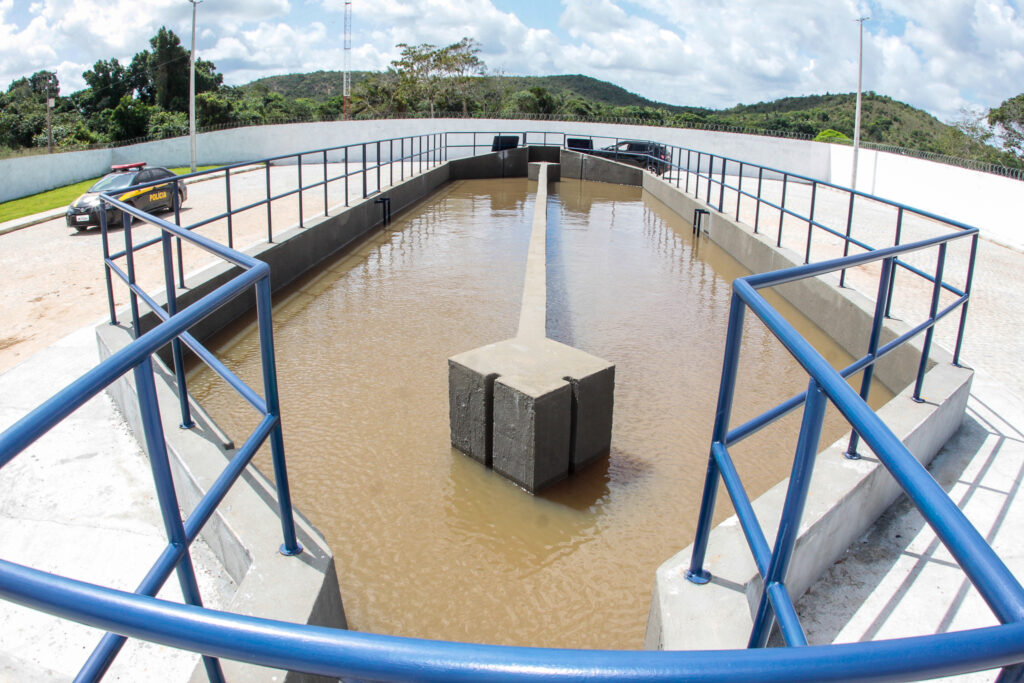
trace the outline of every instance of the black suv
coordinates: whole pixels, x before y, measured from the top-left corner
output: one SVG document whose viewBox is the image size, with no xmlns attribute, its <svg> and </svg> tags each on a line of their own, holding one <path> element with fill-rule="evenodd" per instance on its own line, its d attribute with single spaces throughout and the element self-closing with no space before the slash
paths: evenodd
<svg viewBox="0 0 1024 683">
<path fill-rule="evenodd" d="M 186 199 L 186 186 L 184 182 L 172 180 L 177 177 L 173 172 L 161 167 L 146 167 L 144 162 L 110 167 L 114 171 L 96 182 L 88 191 L 73 202 L 66 211 L 66 221 L 68 226 L 84 232 L 89 226 L 100 226 L 100 194 L 108 194 L 141 210 L 152 213 L 162 209 L 173 210 L 174 192 L 178 193 L 180 206 Z M 119 211 L 107 206 L 107 226 L 116 226 L 121 217 Z M 142 184 L 147 186 L 123 192 L 118 191 Z"/>
<path fill-rule="evenodd" d="M 590 149 L 592 142 L 588 140 L 569 139 L 566 146 L 571 150 L 589 154 L 641 167 L 657 175 L 661 175 L 669 170 L 671 164 L 668 150 L 664 145 L 649 141 L 630 140 L 624 141 L 596 150 Z"/>
</svg>

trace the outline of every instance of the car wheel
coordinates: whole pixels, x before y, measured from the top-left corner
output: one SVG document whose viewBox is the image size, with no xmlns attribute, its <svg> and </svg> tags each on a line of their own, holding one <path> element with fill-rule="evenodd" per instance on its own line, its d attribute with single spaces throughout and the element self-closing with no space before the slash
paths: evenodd
<svg viewBox="0 0 1024 683">
<path fill-rule="evenodd" d="M 650 160 L 646 162 L 645 169 L 650 172 L 657 175 L 658 173 L 658 164 L 655 162 Z"/>
<path fill-rule="evenodd" d="M 88 226 L 83 226 L 75 225 L 76 232 L 85 232 L 88 228 Z"/>
</svg>

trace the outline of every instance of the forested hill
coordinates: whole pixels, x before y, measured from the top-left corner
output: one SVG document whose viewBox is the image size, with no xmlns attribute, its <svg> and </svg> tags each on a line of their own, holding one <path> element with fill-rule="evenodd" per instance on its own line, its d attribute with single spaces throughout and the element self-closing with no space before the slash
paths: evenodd
<svg viewBox="0 0 1024 683">
<path fill-rule="evenodd" d="M 854 134 L 854 93 L 799 96 L 718 110 L 702 107 L 673 105 L 648 99 L 612 83 L 581 75 L 558 75 L 554 76 L 485 76 L 474 79 L 480 89 L 497 90 L 509 95 L 541 88 L 556 102 L 585 101 L 591 113 L 646 118 L 665 118 L 667 123 L 698 125 L 747 127 L 815 136 L 829 128 L 850 137 Z M 954 128 L 941 122 L 930 114 L 888 97 L 869 93 L 864 94 L 862 108 L 862 138 L 868 141 L 936 151 L 947 149 L 939 140 L 954 135 Z M 310 73 L 265 77 L 243 86 L 243 90 L 265 89 L 291 99 L 305 98 L 317 102 L 325 102 L 341 94 L 343 73 L 339 71 L 319 71 Z M 353 87 L 367 79 L 373 72 L 352 72 Z"/>
</svg>

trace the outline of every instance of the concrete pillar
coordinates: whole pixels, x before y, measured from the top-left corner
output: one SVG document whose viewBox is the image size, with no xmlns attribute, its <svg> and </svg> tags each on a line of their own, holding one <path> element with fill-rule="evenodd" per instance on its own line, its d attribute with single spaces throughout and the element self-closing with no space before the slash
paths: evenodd
<svg viewBox="0 0 1024 683">
<path fill-rule="evenodd" d="M 538 183 L 517 337 L 459 354 L 449 359 L 449 408 L 452 445 L 534 494 L 606 454 L 610 448 L 614 389 L 614 364 L 546 338 L 546 221 L 547 185 L 557 164 L 529 163 L 529 173 Z"/>
</svg>

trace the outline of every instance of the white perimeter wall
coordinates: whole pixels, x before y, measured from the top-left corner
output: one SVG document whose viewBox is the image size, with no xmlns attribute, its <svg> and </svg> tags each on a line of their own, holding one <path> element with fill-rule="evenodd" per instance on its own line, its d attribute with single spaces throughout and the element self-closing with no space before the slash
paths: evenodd
<svg viewBox="0 0 1024 683">
<path fill-rule="evenodd" d="M 709 131 L 614 124 L 473 119 L 400 119 L 388 120 L 328 122 L 251 127 L 206 133 L 197 136 L 197 155 L 200 164 L 236 163 L 299 152 L 381 139 L 421 135 L 445 131 L 479 131 L 478 143 L 489 147 L 491 134 L 499 133 L 527 135 L 527 142 L 542 142 L 547 131 L 549 143 L 560 144 L 562 132 L 572 135 L 648 139 L 775 168 L 844 186 L 849 184 L 852 160 L 851 147 L 805 141 Z M 1024 250 L 1024 237 L 1018 207 L 1024 204 L 1024 182 L 914 158 L 861 149 L 858 167 L 858 190 L 980 227 L 988 237 Z M 0 202 L 101 175 L 113 164 L 141 161 L 164 166 L 187 166 L 189 162 L 188 138 L 183 137 L 112 149 L 65 153 L 0 160 Z M 470 140 L 468 136 L 449 136 L 451 144 Z M 351 151 L 350 160 L 359 161 L 359 152 Z M 306 157 L 305 161 L 314 163 L 323 157 Z M 340 154 L 330 154 L 330 161 L 341 160 Z M 370 148 L 368 158 L 375 159 L 375 149 Z M 450 157 L 463 156 L 453 150 Z"/>
<path fill-rule="evenodd" d="M 200 165 L 236 163 L 305 151 L 389 138 L 422 135 L 444 131 L 479 131 L 479 144 L 489 147 L 493 133 L 528 135 L 528 142 L 543 142 L 543 132 L 549 132 L 548 142 L 560 145 L 563 131 L 572 135 L 648 139 L 784 169 L 824 180 L 830 176 L 828 146 L 811 142 L 706 131 L 609 124 L 472 119 L 399 119 L 395 120 L 350 121 L 276 125 L 240 128 L 197 135 L 197 158 Z M 140 161 L 162 166 L 187 166 L 189 162 L 188 137 L 181 137 L 118 148 L 0 160 L 0 202 L 32 194 L 104 174 L 112 164 Z M 349 160 L 359 160 L 358 153 L 352 150 Z M 340 154 L 331 154 L 330 161 L 340 161 Z M 372 147 L 367 157 L 375 157 Z M 316 162 L 311 156 L 303 161 Z"/>
<path fill-rule="evenodd" d="M 858 190 L 980 228 L 984 237 L 1014 248 L 1024 250 L 1024 221 L 1020 209 L 1024 204 L 1024 182 L 996 175 L 889 153 L 861 149 L 859 153 L 857 186 Z M 848 186 L 851 179 L 853 149 L 847 146 L 831 145 L 832 183 Z"/>
</svg>

